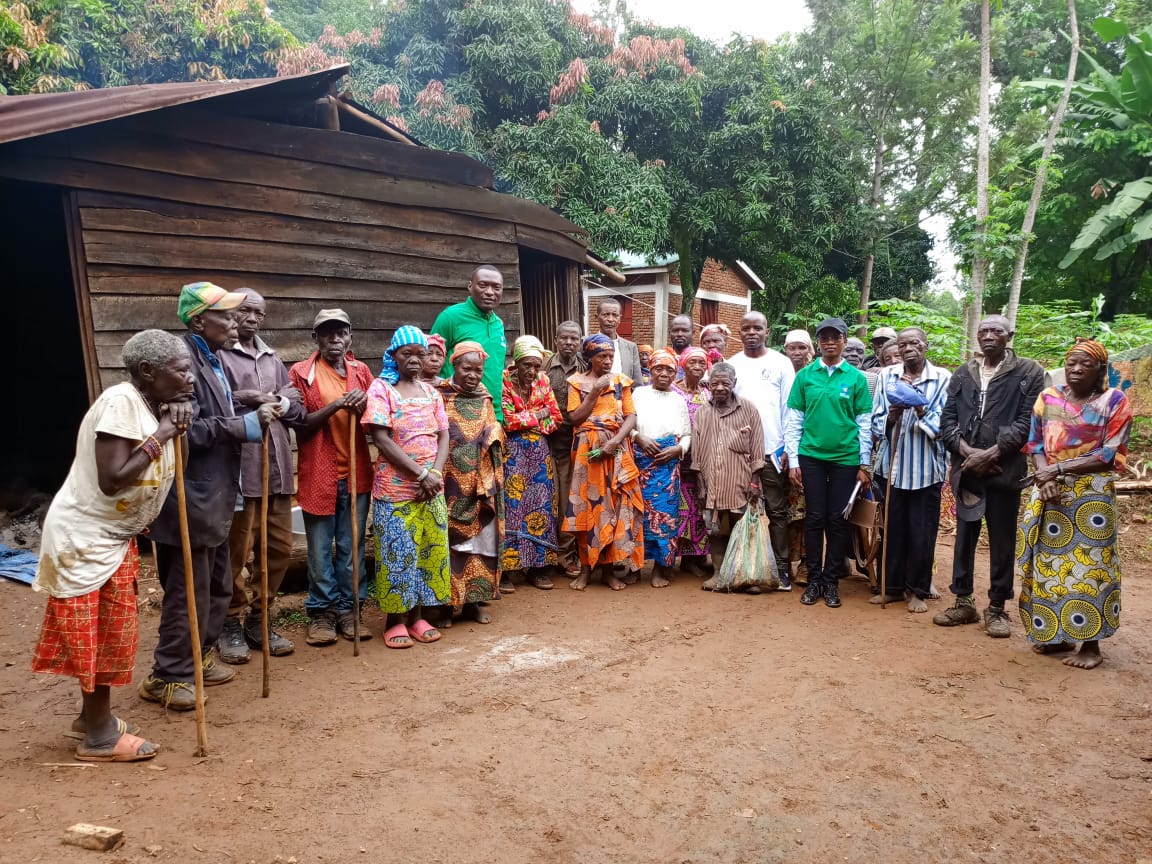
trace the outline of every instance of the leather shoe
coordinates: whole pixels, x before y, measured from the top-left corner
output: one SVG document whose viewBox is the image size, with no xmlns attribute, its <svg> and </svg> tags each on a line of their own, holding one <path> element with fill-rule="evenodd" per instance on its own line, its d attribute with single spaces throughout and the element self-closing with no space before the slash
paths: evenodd
<svg viewBox="0 0 1152 864">
<path fill-rule="evenodd" d="M 244 625 L 244 635 L 248 645 L 257 650 L 262 649 L 263 641 L 261 634 L 261 614 L 250 614 L 246 619 Z M 285 656 L 294 652 L 294 643 L 273 629 L 270 621 L 268 629 L 269 651 L 270 656 Z"/>
<path fill-rule="evenodd" d="M 813 583 L 809 583 L 801 596 L 800 601 L 803 605 L 814 605 L 823 595 L 823 591 L 820 585 Z"/>
<path fill-rule="evenodd" d="M 832 608 L 837 608 L 842 605 L 838 589 L 838 584 L 834 582 L 824 586 L 823 593 L 824 601 L 826 606 Z"/>
<path fill-rule="evenodd" d="M 250 650 L 245 638 L 244 630 L 241 621 L 238 617 L 227 617 L 225 621 L 223 631 L 217 642 L 220 658 L 226 663 L 235 665 L 248 663 L 250 659 Z"/>
</svg>

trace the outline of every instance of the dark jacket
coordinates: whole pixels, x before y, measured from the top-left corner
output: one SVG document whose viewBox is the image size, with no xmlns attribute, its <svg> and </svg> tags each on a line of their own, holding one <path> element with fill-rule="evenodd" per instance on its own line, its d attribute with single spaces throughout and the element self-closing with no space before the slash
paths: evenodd
<svg viewBox="0 0 1152 864">
<path fill-rule="evenodd" d="M 184 334 L 195 378 L 194 393 L 198 412 L 188 431 L 188 455 L 185 468 L 188 525 L 191 544 L 195 548 L 214 547 L 227 541 L 239 490 L 241 443 L 246 440 L 246 425 L 243 418 L 232 416 L 231 401 L 191 335 Z M 177 491 L 174 483 L 160 514 L 149 530 L 150 537 L 157 542 L 173 546 L 181 545 L 178 516 Z"/>
<path fill-rule="evenodd" d="M 983 417 L 978 416 L 980 401 L 980 359 L 973 359 L 953 373 L 948 390 L 948 399 L 941 418 L 940 438 L 953 455 L 953 465 L 957 466 L 963 461 L 959 455 L 961 439 L 975 449 L 985 449 L 995 444 L 1000 448 L 1002 473 L 983 478 L 965 477 L 965 484 L 981 483 L 991 488 L 1015 488 L 1027 471 L 1027 460 L 1021 449 L 1028 439 L 1033 407 L 1044 385 L 1044 369 L 1035 361 L 1019 357 L 1009 348 L 1002 365 L 988 384 Z"/>
</svg>

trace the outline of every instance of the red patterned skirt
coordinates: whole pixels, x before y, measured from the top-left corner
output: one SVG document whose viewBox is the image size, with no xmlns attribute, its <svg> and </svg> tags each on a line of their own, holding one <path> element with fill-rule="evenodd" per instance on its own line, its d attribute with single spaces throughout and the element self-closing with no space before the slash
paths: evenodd
<svg viewBox="0 0 1152 864">
<path fill-rule="evenodd" d="M 32 663 L 32 671 L 76 677 L 84 692 L 93 692 L 96 686 L 123 686 L 131 683 L 138 640 L 137 589 L 139 559 L 136 542 L 133 538 L 119 568 L 100 589 L 72 598 L 49 598 L 41 631 Z"/>
</svg>

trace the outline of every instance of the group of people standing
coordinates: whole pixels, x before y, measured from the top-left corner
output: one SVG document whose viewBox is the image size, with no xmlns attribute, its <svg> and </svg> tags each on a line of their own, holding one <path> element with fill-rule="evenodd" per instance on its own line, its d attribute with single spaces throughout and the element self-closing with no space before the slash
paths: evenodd
<svg viewBox="0 0 1152 864">
<path fill-rule="evenodd" d="M 779 590 L 803 584 L 802 604 L 837 607 L 851 538 L 844 511 L 854 493 L 886 499 L 886 592 L 872 602 L 906 601 L 912 613 L 928 609 L 943 488 L 954 492 L 958 528 L 951 589 L 956 603 L 933 620 L 943 627 L 980 621 L 973 595 L 974 557 L 982 519 L 988 523 L 992 575 L 984 626 L 990 636 L 1010 635 L 1004 605 L 1021 573 L 1020 611 L 1027 634 L 1042 653 L 1081 649 L 1065 662 L 1088 669 L 1100 662 L 1099 643 L 1119 626 L 1120 584 L 1113 477 L 1123 468 L 1132 413 L 1124 393 L 1107 386 L 1107 354 L 1098 343 L 1080 339 L 1067 353 L 1065 384 L 1045 389 L 1043 369 L 1010 350 L 1008 321 L 991 315 L 978 328 L 982 356 L 951 373 L 926 361 L 928 337 L 918 328 L 875 333 L 870 357 L 839 318 L 787 334 L 783 354 L 768 347 L 769 323 L 758 311 L 744 315 L 733 355 L 727 326 L 707 325 L 696 346 L 691 318 L 673 318 L 668 348 L 640 347 L 619 335 L 620 304 L 607 297 L 596 308 L 596 334 L 569 320 L 556 326 L 552 351 L 530 334 L 508 346 L 499 314 L 504 276 L 483 264 L 469 278 L 467 299 L 440 313 L 428 334 L 411 324 L 396 329 L 376 376 L 352 352 L 352 320 L 342 309 L 321 309 L 313 323 L 311 356 L 287 369 L 260 336 L 266 300 L 250 288 L 232 293 L 208 282 L 184 286 L 176 304 L 184 336 L 149 329 L 129 340 L 122 354 L 129 381 L 108 389 L 92 405 L 79 431 L 76 459 L 46 518 L 37 587 L 51 595 L 32 668 L 78 678 L 84 704 L 70 731 L 81 759 L 124 762 L 152 757 L 157 748 L 110 712 L 109 687 L 131 682 L 136 643 L 137 534 L 151 537 L 164 596 L 154 666 L 139 688 L 140 697 L 182 711 L 196 706 L 180 523 L 174 485 L 177 440 L 184 440 L 186 511 L 205 685 L 224 684 L 264 641 L 274 657 L 292 653 L 294 643 L 262 620 L 287 571 L 292 551 L 292 495 L 300 506 L 308 547 L 307 644 L 318 646 L 374 635 L 355 616 L 370 596 L 386 617 L 384 644 L 396 650 L 438 641 L 458 616 L 489 624 L 494 601 L 526 584 L 547 591 L 561 572 L 578 591 L 596 580 L 622 591 L 651 563 L 651 586 L 666 587 L 679 569 L 713 589 L 732 528 L 753 501 L 764 501 Z M 269 450 L 267 559 L 254 539 L 260 530 L 262 439 Z M 363 543 L 370 513 L 374 569 L 366 572 Z M 290 431 L 297 437 L 297 485 L 293 480 Z M 1032 487 L 1022 522 L 1017 515 L 1023 488 Z M 267 568 L 268 594 L 249 576 Z"/>
</svg>

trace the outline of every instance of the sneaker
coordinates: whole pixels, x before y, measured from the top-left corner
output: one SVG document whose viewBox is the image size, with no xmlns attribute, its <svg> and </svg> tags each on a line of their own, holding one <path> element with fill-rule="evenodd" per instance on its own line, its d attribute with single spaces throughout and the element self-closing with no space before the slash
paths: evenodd
<svg viewBox="0 0 1152 864">
<path fill-rule="evenodd" d="M 987 635 L 993 638 L 1007 638 L 1011 635 L 1010 631 L 1009 618 L 1003 607 L 991 605 L 984 610 L 984 624 Z"/>
<path fill-rule="evenodd" d="M 810 582 L 806 587 L 799 601 L 805 605 L 813 605 L 819 601 L 823 596 L 823 590 L 820 585 Z"/>
<path fill-rule="evenodd" d="M 163 707 L 178 711 L 189 711 L 195 709 L 195 697 L 194 684 L 187 682 L 168 681 L 149 675 L 140 685 L 138 689 L 139 696 L 144 700 L 161 704 Z"/>
<path fill-rule="evenodd" d="M 339 635 L 348 640 L 353 641 L 356 635 L 355 622 L 355 615 L 353 611 L 349 611 L 339 614 L 336 625 Z M 371 632 L 365 625 L 361 616 L 359 628 L 359 638 L 361 642 L 366 641 L 372 638 Z"/>
<path fill-rule="evenodd" d="M 826 606 L 832 608 L 837 608 L 842 605 L 838 589 L 838 583 L 834 581 L 823 587 L 823 593 L 824 601 Z"/>
<path fill-rule="evenodd" d="M 779 571 L 779 585 L 776 590 L 786 592 L 792 591 L 792 582 L 790 572 L 790 568 L 781 568 Z"/>
<path fill-rule="evenodd" d="M 258 650 L 262 648 L 263 642 L 261 631 L 261 614 L 249 614 L 244 623 L 244 635 L 248 646 Z M 274 656 L 285 656 L 294 652 L 294 643 L 273 629 L 270 622 L 268 629 L 269 645 L 269 655 Z"/>
<path fill-rule="evenodd" d="M 219 685 L 233 680 L 236 675 L 236 671 L 216 662 L 216 653 L 211 651 L 205 655 L 202 672 L 204 685 L 209 686 Z"/>
<path fill-rule="evenodd" d="M 973 604 L 957 602 L 954 606 L 938 613 L 933 618 L 933 623 L 939 626 L 949 627 L 973 623 L 977 623 L 980 619 L 979 614 Z"/>
<path fill-rule="evenodd" d="M 239 617 L 229 617 L 225 620 L 223 632 L 217 641 L 217 646 L 221 660 L 226 663 L 236 665 L 249 663 L 251 651 L 245 638 L 244 627 Z"/>
<path fill-rule="evenodd" d="M 336 616 L 332 610 L 323 610 L 310 617 L 306 638 L 306 643 L 315 646 L 331 645 L 337 641 Z"/>
</svg>

